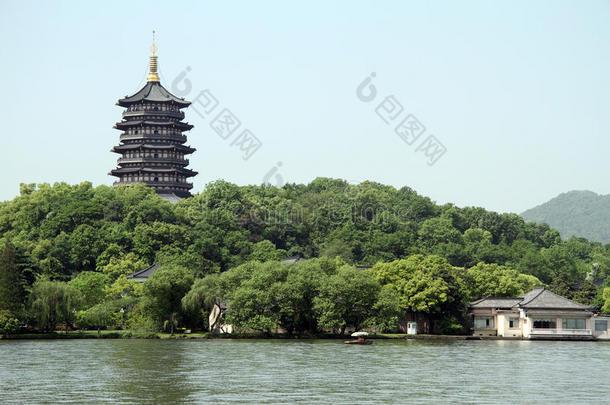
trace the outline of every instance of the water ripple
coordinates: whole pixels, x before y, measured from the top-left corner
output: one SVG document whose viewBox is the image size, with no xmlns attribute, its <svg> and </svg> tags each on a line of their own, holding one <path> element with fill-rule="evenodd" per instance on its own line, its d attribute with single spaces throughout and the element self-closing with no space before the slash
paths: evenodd
<svg viewBox="0 0 610 405">
<path fill-rule="evenodd" d="M 610 403 L 610 344 L 582 342 L 473 341 L 378 341 L 368 346 L 345 345 L 340 341 L 318 340 L 219 340 L 180 341 L 126 340 L 0 341 L 0 389 L 3 403 L 207 403 L 279 404 L 306 403 L 368 404 L 379 403 Z"/>
</svg>

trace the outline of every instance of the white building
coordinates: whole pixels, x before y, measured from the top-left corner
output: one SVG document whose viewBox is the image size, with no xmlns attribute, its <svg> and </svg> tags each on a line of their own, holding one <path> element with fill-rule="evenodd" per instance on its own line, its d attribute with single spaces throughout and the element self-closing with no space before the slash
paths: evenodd
<svg viewBox="0 0 610 405">
<path fill-rule="evenodd" d="M 532 290 L 521 297 L 513 298 L 484 298 L 470 303 L 470 311 L 473 316 L 474 325 L 473 336 L 495 336 L 507 338 L 538 339 L 566 339 L 583 340 L 610 339 L 610 316 L 606 316 L 593 314 L 591 307 L 569 300 L 541 287 Z"/>
</svg>

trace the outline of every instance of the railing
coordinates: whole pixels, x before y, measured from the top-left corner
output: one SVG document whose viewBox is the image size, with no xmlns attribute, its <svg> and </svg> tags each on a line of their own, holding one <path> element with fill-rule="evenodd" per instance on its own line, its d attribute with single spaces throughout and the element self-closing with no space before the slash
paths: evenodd
<svg viewBox="0 0 610 405">
<path fill-rule="evenodd" d="M 124 117 L 129 117 L 145 115 L 160 115 L 173 117 L 181 119 L 185 118 L 184 112 L 178 111 L 171 111 L 153 110 L 148 109 L 148 110 L 125 111 L 122 115 Z"/>
<path fill-rule="evenodd" d="M 125 140 L 148 139 L 167 139 L 181 142 L 182 143 L 186 142 L 187 138 L 185 135 L 171 134 L 154 134 L 148 133 L 128 134 L 124 133 L 120 135 L 120 140 Z"/>
<path fill-rule="evenodd" d="M 113 183 L 113 186 L 124 185 L 138 184 L 143 183 L 150 186 L 165 187 L 185 189 L 192 189 L 193 187 L 192 183 L 183 182 L 157 181 L 126 181 L 122 182 L 118 181 Z"/>
<path fill-rule="evenodd" d="M 183 159 L 171 157 L 135 157 L 133 158 L 120 158 L 116 161 L 120 164 L 125 163 L 173 163 L 181 165 L 189 165 L 189 159 Z"/>
<path fill-rule="evenodd" d="M 533 328 L 531 334 L 544 335 L 553 335 L 586 336 L 592 336 L 592 329 L 559 329 L 537 328 Z"/>
</svg>

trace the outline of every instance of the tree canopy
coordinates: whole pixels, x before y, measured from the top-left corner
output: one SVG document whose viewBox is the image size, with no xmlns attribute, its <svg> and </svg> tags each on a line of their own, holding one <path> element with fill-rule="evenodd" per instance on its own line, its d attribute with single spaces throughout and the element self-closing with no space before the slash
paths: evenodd
<svg viewBox="0 0 610 405">
<path fill-rule="evenodd" d="M 535 285 L 544 284 L 556 292 L 601 309 L 605 302 L 603 290 L 610 287 L 610 246 L 580 238 L 561 239 L 559 232 L 547 225 L 528 222 L 516 214 L 500 214 L 477 207 L 457 207 L 451 204 L 439 205 L 407 187 L 397 188 L 368 181 L 353 185 L 338 179 L 318 178 L 307 184 L 287 184 L 280 188 L 269 186 L 238 186 L 221 180 L 208 184 L 201 193 L 173 204 L 158 197 L 153 190 L 142 185 L 111 187 L 82 184 L 23 184 L 19 197 L 0 203 L 0 310 L 7 310 L 21 321 L 38 319 L 42 328 L 75 321 L 63 311 L 66 305 L 97 316 L 98 321 L 107 312 L 124 311 L 119 323 L 173 328 L 178 322 L 187 323 L 218 306 L 227 306 L 226 319 L 265 332 L 278 328 L 296 332 L 350 326 L 387 322 L 384 317 L 373 318 L 396 303 L 402 311 L 412 311 L 449 319 L 459 319 L 468 300 L 487 295 L 517 295 Z M 360 311 L 361 304 L 349 303 L 343 291 L 350 291 L 356 282 L 376 300 L 365 303 L 377 307 L 373 314 Z M 140 286 L 128 281 L 125 276 L 155 263 L 162 265 L 153 278 Z M 311 260 L 284 267 L 278 262 L 289 255 Z M 47 297 L 64 296 L 69 305 L 60 299 L 55 307 Z M 371 271 L 356 273 L 355 266 L 373 266 Z M 345 274 L 354 276 L 348 284 Z"/>
</svg>

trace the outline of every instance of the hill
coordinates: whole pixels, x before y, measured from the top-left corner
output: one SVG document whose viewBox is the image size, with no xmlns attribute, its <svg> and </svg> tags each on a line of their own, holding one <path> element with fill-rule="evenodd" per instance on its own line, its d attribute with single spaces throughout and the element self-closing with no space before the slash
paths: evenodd
<svg viewBox="0 0 610 405">
<path fill-rule="evenodd" d="M 600 195 L 590 191 L 571 191 L 560 195 L 545 203 L 524 212 L 520 215 L 526 220 L 538 223 L 546 223 L 559 231 L 564 239 L 574 236 L 581 237 L 606 244 L 610 243 L 610 195 Z"/>
<path fill-rule="evenodd" d="M 610 303 L 610 259 L 610 246 L 580 238 L 561 239 L 559 232 L 545 224 L 528 223 L 517 214 L 500 214 L 476 207 L 457 207 L 451 204 L 439 205 L 405 186 L 400 189 L 369 181 L 354 185 L 339 179 L 319 178 L 308 184 L 288 184 L 280 188 L 264 186 L 239 186 L 223 181 L 210 182 L 201 193 L 173 204 L 159 198 L 153 190 L 142 185 L 116 187 L 64 184 L 22 184 L 20 196 L 0 204 L 0 317 L 17 326 L 19 320 L 37 323 L 39 330 L 52 330 L 56 324 L 172 331 L 178 326 L 205 329 L 212 303 L 233 302 L 227 313 L 233 323 L 248 330 L 270 331 L 280 326 L 287 330 L 318 331 L 318 324 L 333 330 L 355 322 L 333 305 L 366 291 L 367 308 L 383 307 L 382 316 L 361 318 L 392 331 L 392 308 L 427 313 L 443 333 L 464 329 L 468 302 L 484 296 L 516 296 L 543 282 L 555 293 L 598 308 Z M 130 282 L 125 276 L 155 263 L 162 267 L 145 283 Z M 288 267 L 280 261 L 289 255 L 311 259 Z M 370 271 L 361 272 L 356 266 L 374 266 Z"/>
<path fill-rule="evenodd" d="M 122 266 L 131 269 L 155 263 L 174 262 L 203 274 L 225 271 L 250 260 L 266 260 L 288 256 L 313 257 L 340 257 L 351 265 L 369 265 L 401 259 L 416 254 L 441 256 L 454 266 L 469 268 L 480 262 L 493 263 L 535 276 L 547 284 L 560 278 L 569 285 L 582 283 L 594 262 L 603 275 L 610 272 L 610 251 L 597 243 L 580 240 L 562 241 L 559 232 L 545 224 L 529 223 L 516 214 L 500 214 L 477 207 L 457 207 L 451 204 L 438 205 L 406 186 L 400 189 L 369 181 L 354 185 L 339 179 L 319 178 L 306 185 L 288 184 L 281 188 L 260 186 L 239 186 L 222 181 L 212 182 L 199 194 L 173 205 L 159 198 L 152 189 L 143 186 L 123 187 L 92 186 L 86 182 L 79 185 L 56 184 L 22 185 L 21 195 L 10 201 L 0 203 L 0 244 L 11 241 L 31 264 L 32 273 L 66 281 L 85 270 L 101 271 L 107 267 Z"/>
</svg>

